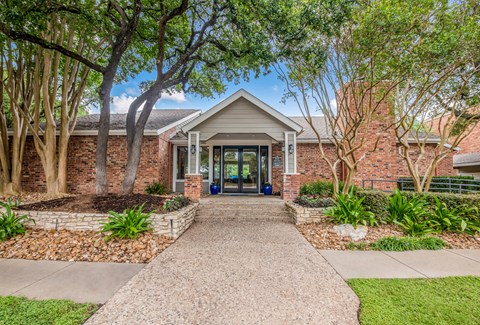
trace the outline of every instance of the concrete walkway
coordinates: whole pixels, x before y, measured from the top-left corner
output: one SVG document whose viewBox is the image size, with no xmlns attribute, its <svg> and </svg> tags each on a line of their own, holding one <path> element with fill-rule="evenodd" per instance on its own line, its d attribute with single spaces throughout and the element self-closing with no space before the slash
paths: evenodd
<svg viewBox="0 0 480 325">
<path fill-rule="evenodd" d="M 169 247 L 112 297 L 86 324 L 343 324 L 358 324 L 357 315 L 359 304 L 358 298 L 337 273 L 300 234 L 291 223 L 273 222 L 210 221 L 194 224 L 176 243 Z"/>
<path fill-rule="evenodd" d="M 40 261 L 16 259 L 0 259 L 0 296 L 23 296 L 34 299 L 67 299 L 79 302 L 104 303 L 133 276 L 139 272 L 144 266 L 143 264 L 100 263 L 49 261 Z"/>
<path fill-rule="evenodd" d="M 390 252 L 366 251 L 347 251 L 319 250 L 319 252 L 344 279 L 357 278 L 427 278 L 452 276 L 475 275 L 480 276 L 480 250 L 467 250 L 453 249 L 451 250 L 426 251 Z"/>
</svg>

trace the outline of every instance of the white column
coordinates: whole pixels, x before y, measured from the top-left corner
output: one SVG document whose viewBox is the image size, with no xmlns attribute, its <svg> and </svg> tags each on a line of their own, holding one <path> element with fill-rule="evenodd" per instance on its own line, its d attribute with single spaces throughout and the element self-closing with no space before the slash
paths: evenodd
<svg viewBox="0 0 480 325">
<path fill-rule="evenodd" d="M 188 174 L 199 174 L 200 160 L 200 132 L 196 131 L 190 131 L 192 132 L 188 132 Z M 194 149 L 194 153 L 192 153 L 193 148 Z"/>
<path fill-rule="evenodd" d="M 288 174 L 293 174 L 297 173 L 297 159 L 296 136 L 296 132 L 289 131 L 285 131 L 284 155 L 285 159 L 284 160 L 285 169 L 284 172 Z"/>
</svg>

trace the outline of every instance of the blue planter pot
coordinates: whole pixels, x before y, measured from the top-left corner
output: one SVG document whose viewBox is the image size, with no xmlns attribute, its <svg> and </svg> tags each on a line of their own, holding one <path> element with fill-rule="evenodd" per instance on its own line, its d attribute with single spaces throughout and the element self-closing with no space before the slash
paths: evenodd
<svg viewBox="0 0 480 325">
<path fill-rule="evenodd" d="M 217 195 L 219 194 L 220 186 L 216 184 L 211 184 L 210 187 L 210 191 L 211 195 Z"/>
<path fill-rule="evenodd" d="M 271 185 L 264 185 L 263 187 L 263 191 L 264 195 L 272 195 L 272 193 L 273 189 Z"/>
</svg>

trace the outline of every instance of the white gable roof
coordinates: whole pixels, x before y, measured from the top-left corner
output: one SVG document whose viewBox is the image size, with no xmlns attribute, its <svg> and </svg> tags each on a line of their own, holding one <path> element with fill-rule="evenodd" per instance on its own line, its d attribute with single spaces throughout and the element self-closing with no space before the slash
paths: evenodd
<svg viewBox="0 0 480 325">
<path fill-rule="evenodd" d="M 251 103 L 275 119 L 286 125 L 298 133 L 302 132 L 303 128 L 298 124 L 259 99 L 243 89 L 240 89 L 232 95 L 226 99 L 222 101 L 198 117 L 186 124 L 181 128 L 183 132 L 187 132 L 191 130 L 201 123 L 205 121 L 240 98 L 243 98 Z"/>
</svg>

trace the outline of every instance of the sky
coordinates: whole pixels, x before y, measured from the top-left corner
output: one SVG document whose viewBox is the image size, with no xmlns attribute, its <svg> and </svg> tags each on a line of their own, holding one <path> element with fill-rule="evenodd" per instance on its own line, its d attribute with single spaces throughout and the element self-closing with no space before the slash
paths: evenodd
<svg viewBox="0 0 480 325">
<path fill-rule="evenodd" d="M 287 116 L 300 116 L 301 114 L 296 103 L 291 99 L 284 103 L 282 102 L 282 98 L 285 91 L 285 84 L 279 79 L 274 71 L 267 75 L 263 75 L 256 79 L 252 77 L 249 81 L 243 81 L 238 84 L 231 83 L 227 83 L 227 87 L 226 92 L 217 95 L 213 98 L 203 98 L 194 94 L 176 93 L 172 95 L 164 94 L 160 100 L 156 104 L 155 108 L 166 109 L 200 109 L 204 112 L 242 88 L 282 113 Z M 141 81 L 154 79 L 153 73 L 143 72 L 134 79 L 114 86 L 112 93 L 113 100 L 111 106 L 112 113 L 126 113 L 131 102 L 140 94 L 138 85 Z M 98 111 L 92 111 L 92 113 L 98 113 Z"/>
</svg>

